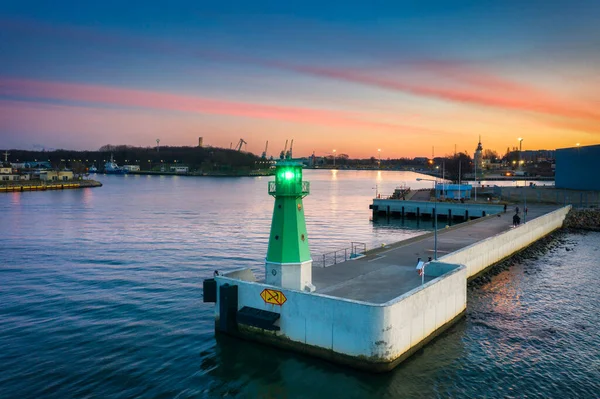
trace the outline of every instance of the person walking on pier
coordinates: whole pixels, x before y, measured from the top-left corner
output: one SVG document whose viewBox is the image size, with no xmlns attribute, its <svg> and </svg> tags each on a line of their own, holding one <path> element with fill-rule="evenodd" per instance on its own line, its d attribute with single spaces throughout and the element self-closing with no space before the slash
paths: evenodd
<svg viewBox="0 0 600 399">
<path fill-rule="evenodd" d="M 519 213 L 519 208 L 517 205 L 516 210 L 516 215 L 520 214 Z"/>
</svg>

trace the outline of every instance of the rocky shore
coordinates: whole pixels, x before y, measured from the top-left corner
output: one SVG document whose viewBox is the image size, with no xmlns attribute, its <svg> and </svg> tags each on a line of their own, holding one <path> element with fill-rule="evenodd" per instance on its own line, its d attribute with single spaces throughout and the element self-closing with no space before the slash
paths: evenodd
<svg viewBox="0 0 600 399">
<path fill-rule="evenodd" d="M 578 229 L 596 231 L 600 231 L 600 209 L 572 209 L 567 215 L 564 221 L 563 227 L 567 229 Z"/>
</svg>

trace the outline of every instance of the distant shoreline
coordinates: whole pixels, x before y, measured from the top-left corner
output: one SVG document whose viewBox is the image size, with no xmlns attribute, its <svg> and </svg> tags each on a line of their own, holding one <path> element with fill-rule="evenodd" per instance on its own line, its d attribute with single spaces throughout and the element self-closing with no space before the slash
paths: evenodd
<svg viewBox="0 0 600 399">
<path fill-rule="evenodd" d="M 270 176 L 274 174 L 270 171 L 266 171 L 234 172 L 229 173 L 225 172 L 191 172 L 185 173 L 169 172 L 147 171 L 133 171 L 126 173 L 132 175 L 139 175 L 176 176 L 199 177 L 247 177 L 266 176 Z"/>
</svg>

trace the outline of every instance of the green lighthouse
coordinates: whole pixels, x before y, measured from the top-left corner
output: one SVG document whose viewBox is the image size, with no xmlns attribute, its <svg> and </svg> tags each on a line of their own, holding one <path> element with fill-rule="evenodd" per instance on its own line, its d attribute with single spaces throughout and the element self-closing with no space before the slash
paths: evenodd
<svg viewBox="0 0 600 399">
<path fill-rule="evenodd" d="M 312 262 L 308 242 L 302 198 L 309 194 L 309 183 L 302 180 L 302 164 L 287 159 L 279 161 L 276 165 L 275 181 L 269 182 L 269 194 L 275 197 L 275 201 L 266 261 L 266 283 L 290 289 L 314 291 L 312 283 Z"/>
</svg>

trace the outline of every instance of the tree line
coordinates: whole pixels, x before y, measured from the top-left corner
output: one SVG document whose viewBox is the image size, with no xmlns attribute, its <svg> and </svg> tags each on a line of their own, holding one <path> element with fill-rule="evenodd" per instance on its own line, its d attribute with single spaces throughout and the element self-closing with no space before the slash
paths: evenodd
<svg viewBox="0 0 600 399">
<path fill-rule="evenodd" d="M 186 165 L 192 170 L 211 172 L 216 171 L 240 171 L 257 169 L 264 165 L 256 155 L 250 153 L 227 149 L 212 147 L 173 147 L 167 146 L 156 148 L 137 147 L 122 145 L 104 145 L 97 151 L 81 151 L 60 149 L 52 151 L 9 150 L 12 162 L 21 162 L 42 161 L 51 163 L 53 169 L 60 169 L 76 167 L 81 163 L 86 167 L 95 166 L 101 170 L 106 162 L 110 160 L 112 155 L 115 162 L 120 165 L 128 164 L 133 165 L 139 165 L 141 170 L 160 170 L 161 166 L 172 165 Z"/>
</svg>

